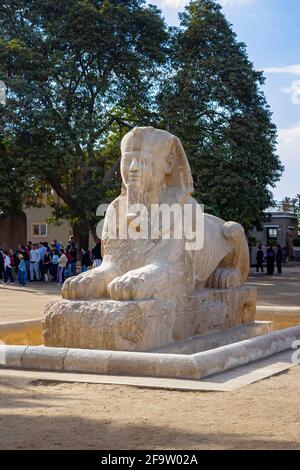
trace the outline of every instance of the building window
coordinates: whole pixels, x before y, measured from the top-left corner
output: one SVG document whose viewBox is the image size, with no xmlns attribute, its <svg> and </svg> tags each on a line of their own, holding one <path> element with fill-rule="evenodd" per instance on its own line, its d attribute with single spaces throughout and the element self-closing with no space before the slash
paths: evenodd
<svg viewBox="0 0 300 470">
<path fill-rule="evenodd" d="M 46 237 L 47 235 L 47 224 L 45 223 L 33 223 L 31 226 L 31 230 L 32 236 L 37 237 Z"/>
<path fill-rule="evenodd" d="M 278 235 L 278 229 L 276 228 L 269 228 L 268 231 L 268 239 L 277 239 Z"/>
</svg>

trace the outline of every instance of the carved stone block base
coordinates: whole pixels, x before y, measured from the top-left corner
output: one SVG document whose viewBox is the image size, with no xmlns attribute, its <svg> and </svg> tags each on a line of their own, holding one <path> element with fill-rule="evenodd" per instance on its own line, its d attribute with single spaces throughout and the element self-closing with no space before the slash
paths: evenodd
<svg viewBox="0 0 300 470">
<path fill-rule="evenodd" d="M 48 346 L 90 349 L 98 349 L 132 351 L 146 351 L 189 338 L 193 336 L 205 334 L 211 331 L 229 328 L 236 325 L 254 322 L 256 307 L 256 291 L 251 288 L 243 287 L 239 288 L 222 290 L 216 289 L 202 289 L 196 292 L 194 296 L 181 302 L 153 300 L 139 301 L 120 301 L 106 300 L 74 301 L 62 300 L 49 302 L 45 309 L 42 322 L 43 326 L 44 344 Z"/>
</svg>

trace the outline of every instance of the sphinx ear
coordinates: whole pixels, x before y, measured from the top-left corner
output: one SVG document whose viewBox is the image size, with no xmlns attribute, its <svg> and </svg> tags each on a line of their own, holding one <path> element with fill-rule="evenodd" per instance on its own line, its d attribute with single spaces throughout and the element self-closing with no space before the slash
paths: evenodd
<svg viewBox="0 0 300 470">
<path fill-rule="evenodd" d="M 173 152 L 166 158 L 166 174 L 171 174 L 173 170 L 175 163 L 175 156 Z"/>
</svg>

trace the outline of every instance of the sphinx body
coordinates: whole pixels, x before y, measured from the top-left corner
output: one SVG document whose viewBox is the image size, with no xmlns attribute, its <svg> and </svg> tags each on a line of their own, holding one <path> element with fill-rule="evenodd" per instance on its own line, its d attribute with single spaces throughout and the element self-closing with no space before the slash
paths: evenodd
<svg viewBox="0 0 300 470">
<path fill-rule="evenodd" d="M 171 230 L 170 239 L 165 239 L 161 236 L 155 239 L 138 237 L 137 213 L 131 210 L 139 204 L 149 209 L 155 204 L 190 206 L 192 214 L 199 204 L 191 197 L 193 190 L 193 183 L 189 164 L 179 139 L 168 132 L 149 127 L 132 129 L 123 139 L 121 145 L 121 171 L 123 183 L 121 195 L 110 206 L 107 210 L 102 237 L 103 262 L 101 266 L 76 277 L 67 279 L 62 290 L 64 298 L 69 300 L 102 299 L 110 299 L 118 301 L 156 299 L 164 300 L 189 297 L 198 289 L 203 288 L 227 289 L 240 287 L 247 278 L 249 269 L 249 256 L 248 247 L 242 226 L 234 222 L 226 222 L 216 217 L 204 213 L 203 222 L 203 242 L 200 248 L 190 250 L 186 249 L 186 236 L 179 239 L 174 238 L 175 224 Z M 126 221 L 126 226 L 137 227 L 136 239 L 120 237 L 120 225 L 116 226 L 116 237 L 111 237 L 109 227 L 110 220 L 116 213 L 118 221 Z M 190 224 L 195 225 L 193 217 Z"/>
</svg>

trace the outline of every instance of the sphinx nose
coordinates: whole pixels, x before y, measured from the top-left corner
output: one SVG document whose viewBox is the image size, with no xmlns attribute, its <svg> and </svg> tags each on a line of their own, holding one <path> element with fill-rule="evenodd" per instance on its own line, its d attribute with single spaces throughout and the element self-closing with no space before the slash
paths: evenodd
<svg viewBox="0 0 300 470">
<path fill-rule="evenodd" d="M 139 167 L 136 159 L 133 159 L 129 168 L 129 171 L 132 172 L 137 172 L 139 171 Z"/>
</svg>

